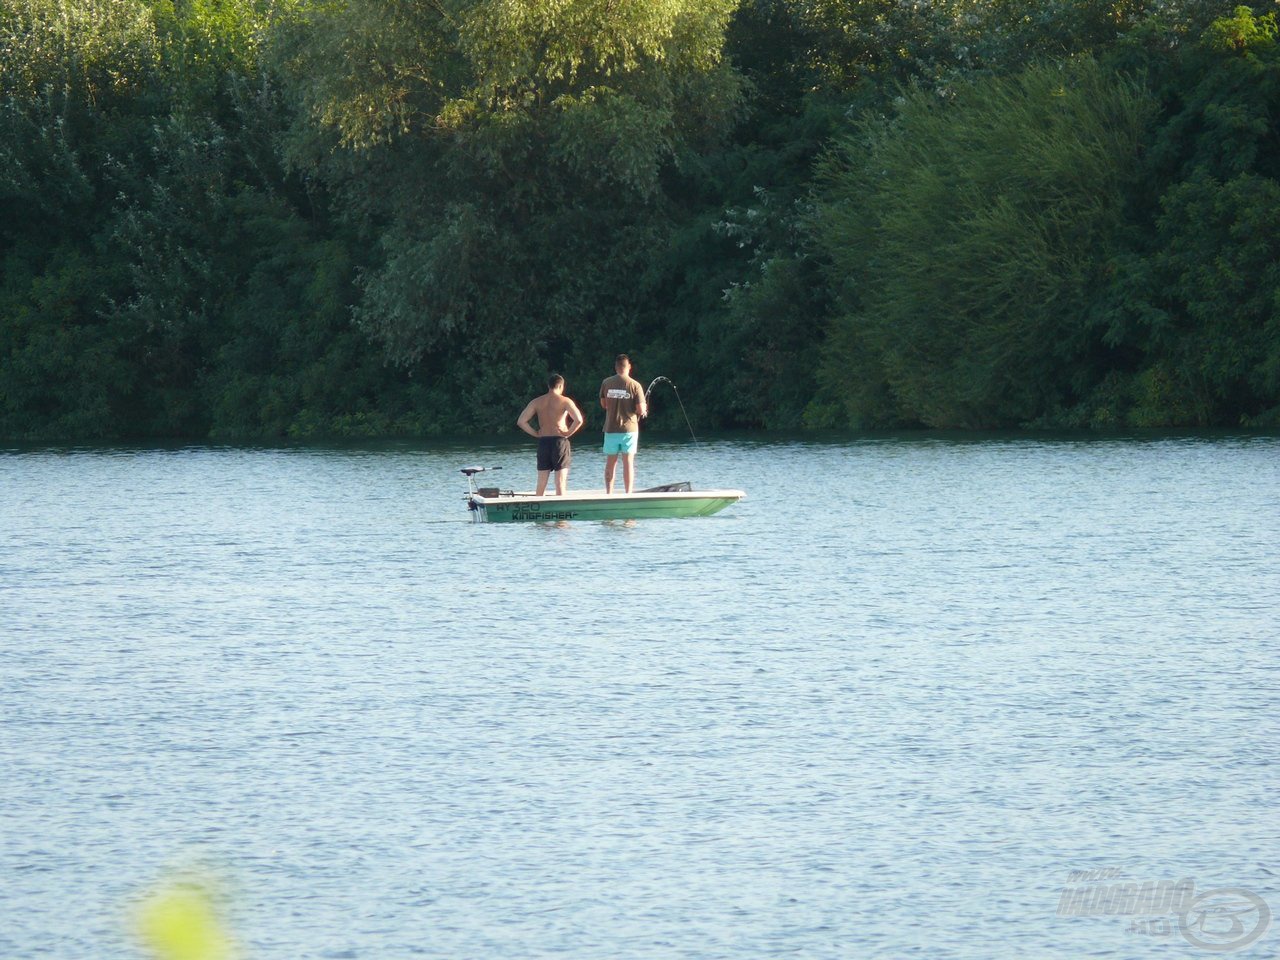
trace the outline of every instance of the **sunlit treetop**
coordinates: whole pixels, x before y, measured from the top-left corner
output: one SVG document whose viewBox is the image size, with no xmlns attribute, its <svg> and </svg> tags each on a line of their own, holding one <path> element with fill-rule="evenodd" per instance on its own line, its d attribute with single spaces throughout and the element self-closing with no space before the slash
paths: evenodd
<svg viewBox="0 0 1280 960">
<path fill-rule="evenodd" d="M 661 94 L 661 87 L 675 75 L 713 69 L 720 61 L 724 29 L 734 5 L 733 0 L 644 0 L 622 3 L 605 0 L 433 0 L 427 3 L 375 0 L 348 0 L 300 7 L 294 29 L 282 47 L 296 74 L 309 78 L 303 94 L 315 118 L 338 129 L 346 145 L 362 148 L 407 132 L 451 129 L 475 119 L 559 108 L 580 97 L 597 98 L 624 90 L 644 101 Z"/>
</svg>

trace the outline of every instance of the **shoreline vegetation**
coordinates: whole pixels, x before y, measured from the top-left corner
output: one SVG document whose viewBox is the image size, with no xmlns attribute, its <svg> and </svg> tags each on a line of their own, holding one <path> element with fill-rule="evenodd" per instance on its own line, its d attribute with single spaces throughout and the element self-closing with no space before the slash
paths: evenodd
<svg viewBox="0 0 1280 960">
<path fill-rule="evenodd" d="M 1175 0 L 647 0 L 623 5 L 590 0 L 337 0 L 8 0 L 0 19 L 0 439 L 33 442 L 185 439 L 224 443 L 479 435 L 505 431 L 551 369 L 565 375 L 570 396 L 590 398 L 619 350 L 634 356 L 638 379 L 671 378 L 700 430 L 1099 430 L 1280 427 L 1280 59 L 1275 4 Z M 676 403 L 658 402 L 652 427 L 676 435 L 685 427 Z"/>
</svg>

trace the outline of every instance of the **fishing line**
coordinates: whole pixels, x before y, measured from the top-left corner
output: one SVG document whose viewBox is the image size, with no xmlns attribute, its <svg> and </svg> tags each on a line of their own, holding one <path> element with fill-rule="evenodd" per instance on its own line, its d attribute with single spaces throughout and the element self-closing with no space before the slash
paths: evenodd
<svg viewBox="0 0 1280 960">
<path fill-rule="evenodd" d="M 648 399 L 655 385 L 661 382 L 667 383 L 674 391 L 690 432 L 692 438 L 696 444 L 700 443 L 695 433 L 676 385 L 665 376 L 659 376 L 652 381 L 645 392 L 646 399 Z"/>
</svg>

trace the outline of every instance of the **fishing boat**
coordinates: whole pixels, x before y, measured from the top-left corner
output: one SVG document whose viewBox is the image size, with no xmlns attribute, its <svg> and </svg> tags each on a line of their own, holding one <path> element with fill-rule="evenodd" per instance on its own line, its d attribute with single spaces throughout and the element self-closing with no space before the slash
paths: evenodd
<svg viewBox="0 0 1280 960">
<path fill-rule="evenodd" d="M 744 491 L 732 489 L 695 490 L 689 482 L 672 483 L 631 493 L 607 493 L 601 490 L 575 492 L 562 496 L 538 496 L 532 493 L 476 486 L 475 475 L 500 467 L 467 467 L 460 470 L 468 479 L 470 487 L 467 500 L 471 518 L 477 522 L 563 521 L 574 520 L 618 520 L 709 516 L 746 497 Z"/>
</svg>

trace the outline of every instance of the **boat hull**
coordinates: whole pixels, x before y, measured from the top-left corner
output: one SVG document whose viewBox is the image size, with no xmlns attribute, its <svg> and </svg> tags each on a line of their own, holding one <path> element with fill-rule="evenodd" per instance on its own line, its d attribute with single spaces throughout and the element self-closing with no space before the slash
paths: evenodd
<svg viewBox="0 0 1280 960">
<path fill-rule="evenodd" d="M 574 495 L 540 497 L 529 495 L 486 497 L 474 494 L 468 498 L 472 519 L 478 522 L 498 523 L 511 522 L 551 522 L 577 520 L 587 521 L 699 517 L 714 514 L 743 498 L 745 494 L 738 490 L 707 490 L 678 492 L 619 494 L 590 493 Z"/>
</svg>

